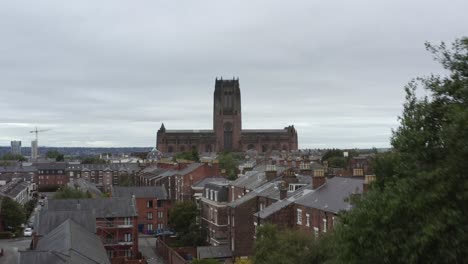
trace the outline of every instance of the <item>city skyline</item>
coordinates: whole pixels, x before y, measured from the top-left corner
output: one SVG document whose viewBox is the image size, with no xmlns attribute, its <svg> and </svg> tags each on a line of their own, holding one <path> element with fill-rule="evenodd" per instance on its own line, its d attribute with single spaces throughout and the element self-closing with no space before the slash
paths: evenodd
<svg viewBox="0 0 468 264">
<path fill-rule="evenodd" d="M 1 49 L 0 78 L 0 146 L 8 146 L 12 140 L 21 140 L 28 147 L 35 136 L 28 132 L 36 127 L 51 130 L 39 136 L 39 146 L 92 147 L 156 146 L 156 131 L 162 122 L 172 129 L 190 128 L 202 129 L 211 127 L 213 82 L 217 78 L 239 78 L 242 94 L 243 128 L 285 127 L 293 123 L 298 132 L 299 148 L 365 148 L 390 146 L 391 129 L 397 128 L 404 98 L 404 86 L 413 78 L 441 73 L 438 65 L 424 48 L 424 42 L 451 42 L 465 33 L 468 19 L 465 14 L 468 4 L 463 1 L 450 1 L 450 4 L 434 1 L 417 2 L 395 1 L 383 4 L 368 0 L 349 3 L 324 3 L 312 1 L 300 1 L 286 4 L 279 1 L 265 1 L 238 3 L 211 1 L 200 3 L 157 3 L 149 1 L 144 4 L 82 1 L 65 5 L 50 1 L 26 4 L 21 1 L 7 1 L 0 3 L 0 23 L 7 26 L 0 28 L 4 42 Z M 438 16 L 444 12 L 451 16 Z"/>
</svg>

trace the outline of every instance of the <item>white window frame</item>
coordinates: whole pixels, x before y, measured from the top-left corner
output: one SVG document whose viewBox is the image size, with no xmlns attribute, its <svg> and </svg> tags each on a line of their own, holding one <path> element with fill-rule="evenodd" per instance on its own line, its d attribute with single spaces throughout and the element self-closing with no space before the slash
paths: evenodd
<svg viewBox="0 0 468 264">
<path fill-rule="evenodd" d="M 309 227 L 310 227 L 310 214 L 306 213 L 306 226 Z"/>
<path fill-rule="evenodd" d="M 302 209 L 297 209 L 297 223 L 298 225 L 302 225 Z"/>
</svg>

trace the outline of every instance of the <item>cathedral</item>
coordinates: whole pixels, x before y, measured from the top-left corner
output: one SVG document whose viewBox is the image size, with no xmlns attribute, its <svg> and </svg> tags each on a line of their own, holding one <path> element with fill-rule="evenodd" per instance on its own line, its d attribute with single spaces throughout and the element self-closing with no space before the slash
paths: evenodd
<svg viewBox="0 0 468 264">
<path fill-rule="evenodd" d="M 298 150 L 298 139 L 297 132 L 293 126 L 289 126 L 282 129 L 242 129 L 241 95 L 238 79 L 226 80 L 220 79 L 216 79 L 215 84 L 213 118 L 213 130 L 167 130 L 163 123 L 157 133 L 157 149 L 164 153 L 169 153 L 189 151 L 195 149 L 201 152 L 240 151 L 255 150 L 259 152 L 266 152 L 274 150 L 285 151 Z"/>
</svg>

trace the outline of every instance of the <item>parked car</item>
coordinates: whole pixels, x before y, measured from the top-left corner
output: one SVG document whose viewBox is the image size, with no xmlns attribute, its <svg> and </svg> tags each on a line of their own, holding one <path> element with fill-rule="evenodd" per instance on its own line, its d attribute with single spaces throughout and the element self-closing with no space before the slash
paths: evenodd
<svg viewBox="0 0 468 264">
<path fill-rule="evenodd" d="M 23 232 L 23 236 L 28 237 L 32 236 L 32 228 L 28 228 L 30 227 L 26 228 L 25 228 Z"/>
</svg>

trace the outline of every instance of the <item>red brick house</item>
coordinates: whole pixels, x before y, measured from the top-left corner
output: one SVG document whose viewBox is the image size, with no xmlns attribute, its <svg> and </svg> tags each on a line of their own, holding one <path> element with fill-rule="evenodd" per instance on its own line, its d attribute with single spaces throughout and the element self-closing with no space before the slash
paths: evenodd
<svg viewBox="0 0 468 264">
<path fill-rule="evenodd" d="M 352 195 L 361 195 L 365 187 L 365 182 L 363 178 L 340 177 L 336 177 L 328 179 L 321 176 L 314 176 L 310 185 L 298 191 L 293 197 L 282 200 L 253 214 L 254 220 L 254 225 L 261 225 L 265 223 L 272 223 L 284 227 L 297 229 L 314 236 L 318 236 L 322 233 L 331 231 L 337 220 L 337 216 L 340 211 L 347 211 L 352 209 L 352 205 L 349 202 L 348 198 Z M 367 184 L 370 179 L 366 179 Z"/>
<path fill-rule="evenodd" d="M 72 210 L 79 211 L 91 211 L 95 214 L 96 220 L 96 234 L 102 241 L 107 252 L 108 256 L 111 260 L 118 257 L 125 257 L 128 259 L 139 259 L 138 245 L 137 212 L 135 199 L 124 197 L 113 197 L 111 198 L 87 199 L 68 199 L 64 200 L 56 199 L 47 199 L 43 208 L 44 212 L 50 211 L 54 212 L 59 211 L 68 211 Z"/>
<path fill-rule="evenodd" d="M 164 186 L 166 189 L 170 200 L 185 201 L 191 201 L 194 193 L 191 187 L 195 183 L 205 178 L 213 177 L 219 174 L 219 166 L 215 163 L 193 163 L 189 164 L 180 164 L 171 169 L 166 169 L 155 167 L 150 167 L 142 170 L 139 176 L 140 180 L 139 181 L 142 186 Z"/>
<path fill-rule="evenodd" d="M 66 166 L 65 162 L 50 162 L 46 163 L 36 163 L 37 170 L 37 174 L 35 176 L 35 181 L 37 184 L 39 190 L 46 187 L 56 187 L 65 186 L 69 181 L 69 179 L 65 173 Z"/>
<path fill-rule="evenodd" d="M 114 186 L 112 190 L 112 197 L 125 197 L 130 198 L 135 197 L 138 214 L 137 222 L 138 226 L 138 232 L 146 234 L 150 234 L 163 232 L 167 228 L 168 212 L 171 206 L 171 202 L 168 198 L 166 190 L 162 186 L 134 187 L 124 187 Z"/>
</svg>

